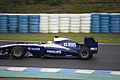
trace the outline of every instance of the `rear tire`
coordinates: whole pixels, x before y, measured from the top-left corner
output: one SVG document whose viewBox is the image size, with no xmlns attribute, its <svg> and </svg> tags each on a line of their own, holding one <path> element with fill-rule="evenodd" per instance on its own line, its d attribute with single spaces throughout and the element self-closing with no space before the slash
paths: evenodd
<svg viewBox="0 0 120 80">
<path fill-rule="evenodd" d="M 79 51 L 79 55 L 80 59 L 84 60 L 88 60 L 88 59 L 92 58 L 93 55 L 90 50 L 87 46 L 81 46 L 81 47 Z"/>
<path fill-rule="evenodd" d="M 24 57 L 25 56 L 25 52 L 23 48 L 18 46 L 17 47 L 13 47 L 11 51 L 11 53 L 12 57 L 16 59 L 20 59 Z"/>
</svg>

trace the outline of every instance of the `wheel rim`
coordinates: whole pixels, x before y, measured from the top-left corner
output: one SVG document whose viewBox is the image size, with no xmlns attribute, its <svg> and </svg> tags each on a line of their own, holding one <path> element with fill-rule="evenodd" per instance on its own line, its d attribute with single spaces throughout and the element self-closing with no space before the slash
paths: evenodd
<svg viewBox="0 0 120 80">
<path fill-rule="evenodd" d="M 89 56 L 89 52 L 84 50 L 84 51 L 81 52 L 81 57 L 83 58 L 87 58 Z"/>
<path fill-rule="evenodd" d="M 21 50 L 16 49 L 15 51 L 14 49 L 14 55 L 17 57 L 21 56 L 22 53 Z"/>
</svg>

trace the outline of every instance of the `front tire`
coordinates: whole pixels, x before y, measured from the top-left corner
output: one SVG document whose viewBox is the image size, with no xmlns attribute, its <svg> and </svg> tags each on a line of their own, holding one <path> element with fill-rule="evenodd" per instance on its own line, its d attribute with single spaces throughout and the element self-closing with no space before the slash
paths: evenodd
<svg viewBox="0 0 120 80">
<path fill-rule="evenodd" d="M 79 51 L 79 55 L 80 59 L 84 60 L 88 60 L 88 59 L 92 58 L 93 55 L 90 50 L 87 46 L 81 46 L 81 47 Z"/>
<path fill-rule="evenodd" d="M 16 59 L 20 59 L 24 57 L 25 56 L 25 52 L 23 48 L 18 46 L 17 47 L 13 47 L 11 51 L 11 53 L 12 57 Z"/>
</svg>

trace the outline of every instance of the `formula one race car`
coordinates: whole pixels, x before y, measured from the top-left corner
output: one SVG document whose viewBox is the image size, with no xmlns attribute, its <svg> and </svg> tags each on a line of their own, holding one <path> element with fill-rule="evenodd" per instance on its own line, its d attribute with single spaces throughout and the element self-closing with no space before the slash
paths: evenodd
<svg viewBox="0 0 120 80">
<path fill-rule="evenodd" d="M 93 54 L 96 54 L 98 50 L 98 42 L 93 39 L 95 38 L 91 37 L 85 37 L 84 40 L 84 44 L 80 44 L 71 40 L 67 39 L 68 38 L 63 38 L 56 36 L 54 38 L 54 42 L 50 41 L 46 42 L 47 43 L 43 42 L 20 42 L 12 43 L 5 45 L 5 44 L 0 46 L 0 58 L 7 57 L 11 56 L 16 59 L 20 59 L 25 57 L 36 56 L 41 58 L 50 57 L 78 57 L 83 60 L 86 60 L 92 58 Z"/>
</svg>

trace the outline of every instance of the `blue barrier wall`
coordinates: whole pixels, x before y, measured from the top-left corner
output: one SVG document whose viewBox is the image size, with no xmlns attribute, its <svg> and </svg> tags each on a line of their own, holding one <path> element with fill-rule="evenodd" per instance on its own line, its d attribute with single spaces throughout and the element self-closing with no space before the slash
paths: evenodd
<svg viewBox="0 0 120 80">
<path fill-rule="evenodd" d="M 40 19 L 40 15 L 30 15 L 29 18 L 29 32 L 34 33 L 38 33 L 39 31 L 39 27 Z"/>
<path fill-rule="evenodd" d="M 94 32 L 99 33 L 100 31 L 100 14 L 92 14 L 91 17 L 91 32 Z"/>
<path fill-rule="evenodd" d="M 40 16 L 41 15 L 28 15 L 24 14 L 26 15 L 22 14 L 21 15 L 17 14 L 19 15 L 15 14 L 17 15 L 13 14 L 15 15 L 9 14 L 0 14 L 0 33 L 18 33 L 16 32 L 21 33 L 29 33 L 27 32 L 32 33 L 38 33 L 39 31 Z"/>
<path fill-rule="evenodd" d="M 119 33 L 120 31 L 120 15 L 116 14 L 111 14 L 110 17 L 110 32 L 115 33 Z"/>
<path fill-rule="evenodd" d="M 46 15 L 40 14 L 0 14 L 0 33 L 18 33 L 16 32 L 23 33 L 37 33 L 41 32 L 38 30 L 42 30 L 42 28 L 44 29 L 43 27 L 45 27 L 45 28 L 52 29 L 50 28 L 51 26 L 50 22 L 51 18 L 53 20 L 52 26 L 52 27 L 56 27 L 54 26 L 53 25 L 53 24 L 56 25 L 55 21 L 58 20 L 58 23 L 60 23 L 60 19 L 59 18 L 61 16 L 66 18 L 63 19 L 70 19 L 68 20 L 69 24 L 69 28 L 71 28 L 71 26 L 73 26 L 72 21 L 75 20 L 73 29 L 77 27 L 75 25 L 77 25 L 78 27 L 78 23 L 80 23 L 79 26 L 79 28 L 82 29 L 86 29 L 85 26 L 82 26 L 82 28 L 81 27 L 82 23 L 83 25 L 83 22 L 85 23 L 87 25 L 86 21 L 84 21 L 81 22 L 80 20 L 83 18 L 85 20 L 90 18 L 88 17 L 90 17 L 91 21 L 92 22 L 88 23 L 92 25 L 87 27 L 90 27 L 90 32 L 99 33 L 120 33 L 120 15 L 119 13 L 115 14 L 105 13 L 93 13 L 89 15 L 91 15 L 91 16 L 87 17 L 87 15 L 83 17 L 82 16 L 82 14 L 78 14 L 76 15 L 80 17 L 80 19 L 79 21 L 78 17 L 74 17 L 73 20 L 70 16 L 72 15 L 75 16 L 75 14 L 69 14 L 61 15 L 63 14 L 58 15 L 58 18 L 59 19 L 54 19 L 54 17 L 50 17 L 51 15 L 54 16 L 54 14 L 44 14 Z M 60 29 L 60 24 L 57 24 L 59 29 Z M 41 25 L 44 26 L 40 28 Z M 40 21 L 42 21 L 41 23 L 40 25 Z M 63 21 L 64 23 L 66 22 L 64 21 Z M 49 27 L 46 27 L 47 25 Z M 78 22 L 76 22 L 77 20 Z"/>
<path fill-rule="evenodd" d="M 7 33 L 8 31 L 8 16 L 6 15 L 2 15 L 1 13 L 0 18 L 0 33 Z"/>
<path fill-rule="evenodd" d="M 91 32 L 107 33 L 110 33 L 108 32 L 113 33 L 120 33 L 120 14 L 115 14 L 101 13 L 93 13 L 95 14 L 91 14 Z"/>
<path fill-rule="evenodd" d="M 100 14 L 100 32 L 104 33 L 108 33 L 109 31 L 109 14 Z"/>
<path fill-rule="evenodd" d="M 29 17 L 28 15 L 19 15 L 18 18 L 18 25 L 19 29 L 18 27 L 18 32 L 23 33 L 28 33 L 28 31 L 29 23 L 28 25 Z"/>
<path fill-rule="evenodd" d="M 8 15 L 8 32 L 11 33 L 16 33 L 18 28 L 18 16 L 16 15 Z"/>
</svg>

